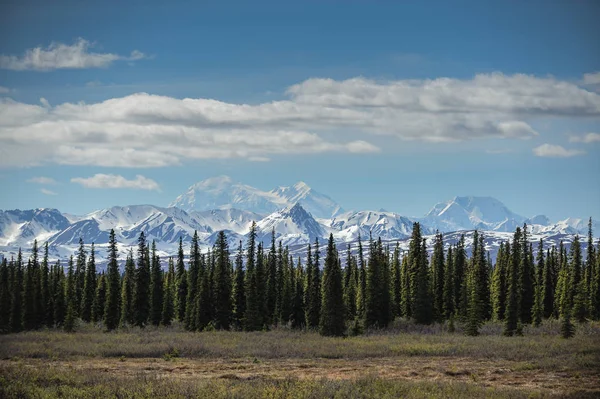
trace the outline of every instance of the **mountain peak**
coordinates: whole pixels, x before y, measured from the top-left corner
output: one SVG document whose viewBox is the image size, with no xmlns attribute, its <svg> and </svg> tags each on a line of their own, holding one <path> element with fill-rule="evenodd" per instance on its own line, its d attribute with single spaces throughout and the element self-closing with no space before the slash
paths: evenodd
<svg viewBox="0 0 600 399">
<path fill-rule="evenodd" d="M 206 188 L 210 187 L 212 188 L 223 187 L 231 185 L 234 183 L 231 177 L 224 175 L 219 176 L 211 177 L 194 184 L 191 188 Z"/>
</svg>

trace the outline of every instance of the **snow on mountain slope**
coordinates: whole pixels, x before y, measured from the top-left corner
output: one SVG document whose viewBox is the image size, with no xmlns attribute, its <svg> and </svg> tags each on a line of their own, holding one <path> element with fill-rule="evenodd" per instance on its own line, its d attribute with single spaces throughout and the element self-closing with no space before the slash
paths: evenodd
<svg viewBox="0 0 600 399">
<path fill-rule="evenodd" d="M 290 187 L 279 187 L 270 191 L 265 191 L 234 181 L 229 176 L 219 176 L 204 180 L 193 185 L 183 194 L 177 197 L 169 206 L 180 208 L 187 211 L 202 211 L 216 209 L 225 209 L 234 208 L 254 212 L 259 214 L 266 215 L 281 209 L 292 206 L 296 203 L 301 203 L 305 209 L 317 217 L 329 217 L 341 211 L 341 207 L 330 198 L 315 191 L 303 182 L 299 182 Z"/>
<path fill-rule="evenodd" d="M 23 210 L 14 210 L 0 211 L 0 245 L 30 246 L 37 237 L 39 241 L 43 241 L 59 231 L 68 227 L 70 224 L 69 220 L 56 209 L 42 208 L 43 209 Z"/>
<path fill-rule="evenodd" d="M 190 215 L 201 224 L 210 228 L 211 231 L 217 232 L 220 230 L 229 230 L 239 234 L 245 234 L 248 232 L 253 221 L 258 222 L 264 217 L 254 212 L 230 208 L 228 209 L 218 209 L 196 212 L 190 212 Z"/>
<path fill-rule="evenodd" d="M 276 239 L 281 240 L 284 245 L 312 242 L 317 238 L 321 239 L 326 237 L 327 233 L 323 227 L 298 203 L 293 206 L 280 211 L 275 212 L 261 220 L 257 225 L 258 229 L 257 237 L 261 241 L 270 243 L 272 231 L 274 230 Z"/>
<path fill-rule="evenodd" d="M 427 225 L 441 231 L 450 231 L 476 229 L 482 230 L 509 231 L 513 231 L 516 226 L 522 225 L 526 218 L 516 214 L 509 210 L 503 203 L 492 197 L 476 197 L 472 196 L 462 197 L 458 196 L 449 201 L 436 204 L 426 215 L 422 220 Z"/>
<path fill-rule="evenodd" d="M 337 216 L 329 220 L 322 220 L 332 231 L 335 238 L 344 241 L 350 241 L 357 240 L 359 235 L 364 239 L 368 239 L 370 233 L 374 237 L 380 237 L 384 240 L 402 239 L 411 235 L 413 225 L 414 221 L 398 214 L 392 212 L 378 211 L 361 211 L 357 212 L 348 212 Z M 426 233 L 430 230 L 424 227 Z"/>
</svg>

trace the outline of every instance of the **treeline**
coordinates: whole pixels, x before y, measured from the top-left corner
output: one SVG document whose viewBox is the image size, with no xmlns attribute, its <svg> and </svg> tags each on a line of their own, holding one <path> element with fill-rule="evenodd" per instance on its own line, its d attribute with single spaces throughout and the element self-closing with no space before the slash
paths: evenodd
<svg viewBox="0 0 600 399">
<path fill-rule="evenodd" d="M 16 259 L 4 260 L 0 268 L 0 331 L 7 333 L 47 327 L 75 331 L 79 322 L 101 324 L 108 331 L 127 326 L 169 325 L 176 319 L 189 331 L 231 329 L 253 331 L 284 325 L 298 329 L 313 329 L 330 336 L 358 334 L 366 328 L 385 328 L 398 316 L 421 324 L 444 323 L 453 331 L 455 322 L 462 322 L 468 335 L 477 335 L 482 324 L 488 320 L 503 321 L 505 336 L 519 335 L 526 324 L 539 325 L 544 318 L 562 319 L 562 336 L 573 336 L 574 321 L 600 320 L 600 260 L 594 247 L 590 218 L 587 251 L 584 261 L 579 237 L 575 237 L 568 253 L 564 245 L 545 250 L 541 239 L 535 250 L 529 241 L 527 225 L 516 229 L 512 240 L 501 244 L 495 265 L 484 247 L 484 236 L 475 230 L 470 257 L 465 248 L 465 237 L 445 248 L 442 234 L 435 234 L 431 259 L 419 223 L 415 223 L 407 252 L 370 238 L 364 248 L 360 238 L 354 255 L 347 246 L 344 265 L 331 235 L 322 261 L 318 240 L 308 245 L 304 264 L 272 237 L 270 248 L 257 241 L 257 228 L 253 223 L 246 244 L 240 242 L 237 249 L 230 249 L 224 232 L 220 232 L 211 250 L 201 254 L 197 233 L 192 239 L 187 267 L 181 238 L 177 256 L 168 260 L 167 270 L 163 271 L 154 241 L 150 245 L 141 232 L 136 254 L 129 250 L 123 274 L 119 272 L 117 244 L 113 230 L 110 234 L 106 272 L 97 273 L 94 243 L 87 252 L 82 240 L 76 254 L 70 258 L 66 270 L 60 261 L 49 265 L 47 242 L 41 251 L 35 241 L 31 256 L 25 263 L 20 250 Z"/>
</svg>

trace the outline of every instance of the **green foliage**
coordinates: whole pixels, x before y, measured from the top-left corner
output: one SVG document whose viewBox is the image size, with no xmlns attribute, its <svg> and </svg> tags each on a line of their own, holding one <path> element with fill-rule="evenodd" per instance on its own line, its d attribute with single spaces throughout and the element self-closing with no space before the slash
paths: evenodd
<svg viewBox="0 0 600 399">
<path fill-rule="evenodd" d="M 214 250 L 216 257 L 214 276 L 215 287 L 214 292 L 215 315 L 214 320 L 216 329 L 229 329 L 233 315 L 232 308 L 232 285 L 231 266 L 229 258 L 229 252 L 226 234 L 222 231 L 219 232 L 215 243 Z"/>
<path fill-rule="evenodd" d="M 306 323 L 307 327 L 312 328 L 318 327 L 320 318 L 321 298 L 321 283 L 319 263 L 319 249 L 318 238 L 315 242 L 315 249 L 314 260 L 313 258 L 310 244 L 308 244 L 307 253 L 307 265 L 305 297 Z"/>
<path fill-rule="evenodd" d="M 135 282 L 133 300 L 134 320 L 134 324 L 139 327 L 144 327 L 148 322 L 150 314 L 150 305 L 149 301 L 150 297 L 150 269 L 149 256 L 145 236 L 143 232 L 141 232 L 138 241 L 138 252 L 137 267 L 135 273 Z"/>
<path fill-rule="evenodd" d="M 324 266 L 322 285 L 322 302 L 319 326 L 319 334 L 327 336 L 340 336 L 344 335 L 345 329 L 345 316 L 343 296 L 342 275 L 341 269 L 338 260 L 338 256 L 334 241 L 333 235 L 330 233 Z"/>
<path fill-rule="evenodd" d="M 187 300 L 188 290 L 188 278 L 184 262 L 184 255 L 182 237 L 180 237 L 179 241 L 176 270 L 176 316 L 179 321 L 184 322 L 185 320 Z"/>
<path fill-rule="evenodd" d="M 106 277 L 103 273 L 98 276 L 95 295 L 92 307 L 91 317 L 91 321 L 94 323 L 103 320 L 106 298 L 107 289 L 106 284 Z"/>
<path fill-rule="evenodd" d="M 235 268 L 233 280 L 233 326 L 237 329 L 242 329 L 246 305 L 245 284 L 245 271 L 243 267 L 243 249 L 242 242 L 240 241 L 237 255 L 235 261 Z"/>
<path fill-rule="evenodd" d="M 120 294 L 121 290 L 120 283 L 120 278 L 118 262 L 118 256 L 117 245 L 114 231 L 112 228 L 109 237 L 107 273 L 105 278 L 106 282 L 106 296 L 103 315 L 105 328 L 110 331 L 116 329 L 118 326 L 120 318 Z"/>
<path fill-rule="evenodd" d="M 92 318 L 92 311 L 97 282 L 96 276 L 95 253 L 94 243 L 92 243 L 88 260 L 87 266 L 85 270 L 84 283 L 81 302 L 80 316 L 83 321 L 90 322 Z"/>
<path fill-rule="evenodd" d="M 165 326 L 170 326 L 175 316 L 175 305 L 176 275 L 173 260 L 170 256 L 168 263 L 168 270 L 164 282 L 164 286 L 163 288 L 164 292 L 163 296 L 164 300 L 162 305 L 161 324 Z"/>
<path fill-rule="evenodd" d="M 411 315 L 418 324 L 430 324 L 433 320 L 433 302 L 430 293 L 430 286 L 428 258 L 426 247 L 426 240 L 422 238 L 419 222 L 415 222 L 413 226 L 413 230 L 409 245 L 408 259 L 409 275 Z"/>
<path fill-rule="evenodd" d="M 134 302 L 135 280 L 135 264 L 133 258 L 132 250 L 131 250 L 127 257 L 125 265 L 125 271 L 121 286 L 121 312 L 120 323 L 122 326 L 129 325 L 134 325 L 135 321 Z"/>
<path fill-rule="evenodd" d="M 154 239 L 152 243 L 151 256 L 150 287 L 149 289 L 150 293 L 150 304 L 149 321 L 152 325 L 156 326 L 160 325 L 162 317 L 164 288 L 163 275 L 160 258 L 156 253 L 156 244 Z"/>
</svg>

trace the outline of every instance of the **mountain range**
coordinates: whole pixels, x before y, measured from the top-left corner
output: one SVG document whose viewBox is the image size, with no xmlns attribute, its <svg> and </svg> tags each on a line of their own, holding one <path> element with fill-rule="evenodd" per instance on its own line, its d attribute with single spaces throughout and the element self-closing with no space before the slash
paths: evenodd
<svg viewBox="0 0 600 399">
<path fill-rule="evenodd" d="M 213 245 L 218 231 L 226 230 L 233 252 L 240 240 L 244 241 L 253 221 L 257 223 L 259 240 L 268 243 L 274 230 L 276 239 L 289 246 L 292 252 L 302 256 L 306 244 L 316 239 L 325 240 L 331 232 L 342 249 L 351 244 L 354 249 L 360 236 L 364 241 L 371 235 L 390 243 L 398 242 L 405 249 L 414 222 L 420 222 L 425 235 L 431 235 L 438 231 L 445 233 L 445 242 L 449 244 L 457 240 L 461 234 L 466 234 L 468 246 L 472 231 L 476 229 L 483 232 L 487 246 L 493 257 L 500 242 L 508 240 L 517 226 L 528 224 L 532 242 L 544 238 L 546 245 L 557 245 L 562 239 L 568 245 L 577 234 L 587 234 L 587 219 L 570 218 L 552 223 L 544 214 L 528 218 L 516 214 L 495 198 L 464 196 L 435 204 L 427 214 L 421 217 L 410 217 L 387 211 L 345 211 L 338 203 L 301 182 L 288 187 L 279 187 L 270 191 L 265 191 L 237 182 L 226 176 L 219 176 L 196 183 L 166 207 L 146 205 L 115 206 L 80 216 L 62 213 L 56 209 L 12 210 L 0 211 L 0 254 L 6 257 L 15 256 L 20 246 L 26 254 L 36 238 L 40 244 L 48 241 L 51 257 L 67 259 L 77 247 L 80 238 L 87 244 L 94 242 L 98 248 L 98 260 L 104 260 L 109 231 L 114 228 L 122 257 L 134 246 L 141 231 L 150 240 L 155 240 L 161 257 L 175 255 L 180 237 L 187 245 L 196 231 L 204 250 Z M 594 222 L 594 231 L 600 231 L 600 223 Z"/>
</svg>

